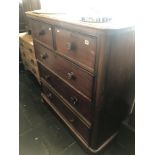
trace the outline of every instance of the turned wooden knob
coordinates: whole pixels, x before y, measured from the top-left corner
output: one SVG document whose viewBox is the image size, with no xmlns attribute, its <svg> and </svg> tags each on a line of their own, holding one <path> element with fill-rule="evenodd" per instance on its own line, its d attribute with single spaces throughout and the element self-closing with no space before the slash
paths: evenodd
<svg viewBox="0 0 155 155">
<path fill-rule="evenodd" d="M 46 59 L 48 57 L 47 53 L 43 53 L 45 54 L 41 54 L 41 58 L 44 59 Z"/>
<path fill-rule="evenodd" d="M 69 80 L 73 78 L 74 77 L 74 73 L 72 72 L 68 72 L 67 75 L 67 77 Z"/>
<path fill-rule="evenodd" d="M 49 93 L 47 95 L 48 98 L 52 99 L 52 95 L 53 94 Z"/>
<path fill-rule="evenodd" d="M 72 96 L 73 97 L 70 97 L 71 102 L 75 105 L 77 104 L 78 100 L 76 97 Z"/>
<path fill-rule="evenodd" d="M 47 81 L 50 77 L 50 75 L 45 75 L 44 77 Z"/>
<path fill-rule="evenodd" d="M 75 118 L 71 118 L 68 120 L 72 123 L 76 122 L 75 121 Z"/>
<path fill-rule="evenodd" d="M 45 30 L 41 30 L 39 33 L 39 35 L 44 35 L 45 34 Z"/>
</svg>

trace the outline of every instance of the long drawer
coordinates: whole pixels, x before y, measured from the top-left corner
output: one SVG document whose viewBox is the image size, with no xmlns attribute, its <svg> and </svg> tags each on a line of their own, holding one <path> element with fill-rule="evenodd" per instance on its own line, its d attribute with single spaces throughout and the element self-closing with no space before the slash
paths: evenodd
<svg viewBox="0 0 155 155">
<path fill-rule="evenodd" d="M 90 100 L 86 99 L 83 95 L 80 94 L 64 82 L 54 74 L 44 67 L 39 63 L 38 62 L 40 72 L 40 76 L 48 82 L 55 90 L 59 92 L 59 94 L 63 96 L 63 98 L 64 98 L 69 102 L 71 106 L 75 109 L 81 114 L 90 122 L 92 122 L 92 114 L 93 108 Z"/>
<path fill-rule="evenodd" d="M 93 76 L 89 73 L 85 71 L 79 67 L 75 65 L 69 61 L 51 51 L 39 44 L 40 43 L 35 42 L 35 46 L 36 54 L 37 59 L 43 63 L 43 64 L 49 68 L 58 75 L 74 87 L 78 90 L 85 94 L 87 97 L 91 98 L 92 96 L 93 78 Z"/>
<path fill-rule="evenodd" d="M 57 50 L 68 57 L 73 59 L 74 60 L 78 63 L 80 63 L 88 67 L 92 70 L 94 70 L 95 59 L 96 51 L 96 38 L 86 35 L 75 32 L 72 32 L 72 31 L 57 27 L 56 26 L 54 33 L 55 31 L 55 35 L 56 49 Z"/>
<path fill-rule="evenodd" d="M 59 96 L 56 96 L 53 92 L 49 90 L 49 88 L 42 83 L 42 89 L 43 93 L 42 96 L 43 98 L 53 109 L 54 110 L 58 113 L 60 113 L 61 116 L 63 116 L 63 119 L 67 120 L 67 123 L 88 143 L 89 139 L 90 130 L 78 117 L 74 115 L 72 111 L 69 109 L 68 108 L 58 97 Z"/>
</svg>

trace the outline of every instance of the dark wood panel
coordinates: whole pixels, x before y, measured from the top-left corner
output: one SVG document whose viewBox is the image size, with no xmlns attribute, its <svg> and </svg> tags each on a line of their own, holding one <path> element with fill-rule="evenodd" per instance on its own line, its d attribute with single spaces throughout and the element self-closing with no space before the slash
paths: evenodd
<svg viewBox="0 0 155 155">
<path fill-rule="evenodd" d="M 96 38 L 91 37 L 87 35 L 85 35 L 75 32 L 64 29 L 57 27 L 55 29 L 55 36 L 56 48 L 58 51 L 71 58 L 78 63 L 82 63 L 84 65 L 88 67 L 89 67 L 93 72 L 95 63 L 96 47 Z"/>
<path fill-rule="evenodd" d="M 45 48 L 39 44 L 35 42 L 35 48 L 37 59 L 40 61 L 52 70 L 62 78 L 73 86 L 80 91 L 90 98 L 92 97 L 92 91 L 93 81 L 93 77 L 87 72 L 83 70 L 79 67 L 66 60 L 60 56 L 59 56 L 53 52 L 52 52 L 46 48 Z"/>
<path fill-rule="evenodd" d="M 85 118 L 91 122 L 92 122 L 92 111 L 93 111 L 91 102 L 87 99 L 77 92 L 75 90 L 65 83 L 58 77 L 44 67 L 39 63 L 38 63 L 40 71 L 40 76 L 44 78 L 55 90 L 59 92 L 59 94 L 63 96 L 70 104 L 73 107 L 82 114 Z"/>
<path fill-rule="evenodd" d="M 96 114 L 95 118 L 92 142 L 92 147 L 97 147 L 101 145 L 107 138 L 118 130 L 121 123 L 127 116 L 130 111 L 131 104 L 133 103 L 134 97 L 135 96 L 134 91 L 134 79 L 135 75 L 134 70 L 134 63 L 135 65 L 134 54 L 135 51 L 134 46 L 134 30 L 130 31 L 126 31 L 116 30 L 118 31 L 114 31 L 111 33 L 107 34 L 107 39 L 109 42 L 109 46 L 107 47 L 108 53 L 109 54 L 105 57 L 107 58 L 106 69 L 104 73 L 105 79 L 104 77 L 104 81 L 100 81 L 99 85 L 100 89 L 99 95 L 100 99 L 98 105 L 96 109 Z"/>
<path fill-rule="evenodd" d="M 89 128 L 86 127 L 78 118 L 78 117 L 73 114 L 64 104 L 59 98 L 42 83 L 42 90 L 44 94 L 45 94 L 48 99 L 49 101 L 50 99 L 50 104 L 54 104 L 59 111 L 64 117 L 65 120 L 66 118 L 69 123 L 70 121 L 71 126 L 85 139 L 88 144 L 89 140 L 89 135 L 90 133 Z"/>
</svg>

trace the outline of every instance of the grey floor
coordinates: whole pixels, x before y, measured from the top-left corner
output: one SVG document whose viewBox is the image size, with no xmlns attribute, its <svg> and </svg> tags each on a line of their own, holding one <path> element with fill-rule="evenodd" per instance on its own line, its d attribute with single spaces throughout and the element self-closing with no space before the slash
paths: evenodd
<svg viewBox="0 0 155 155">
<path fill-rule="evenodd" d="M 20 91 L 20 97 L 19 102 L 20 100 L 19 109 L 20 131 L 19 135 L 20 147 L 20 155 L 89 155 L 81 147 L 72 136 L 69 132 L 67 128 L 57 119 L 53 113 L 49 108 L 49 107 L 41 103 L 40 93 L 41 91 L 39 86 L 37 82 L 33 76 L 28 72 L 20 71 L 20 79 L 19 83 Z M 123 125 L 120 129 L 120 134 L 116 138 L 103 152 L 99 153 L 99 155 L 134 155 L 134 133 L 129 130 Z"/>
</svg>

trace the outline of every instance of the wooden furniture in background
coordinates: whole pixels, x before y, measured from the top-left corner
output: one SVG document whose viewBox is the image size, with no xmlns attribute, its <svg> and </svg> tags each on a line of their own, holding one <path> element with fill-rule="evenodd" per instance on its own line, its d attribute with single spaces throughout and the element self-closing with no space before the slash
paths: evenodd
<svg viewBox="0 0 155 155">
<path fill-rule="evenodd" d="M 19 3 L 19 31 L 20 33 L 23 32 L 31 30 L 31 26 L 30 26 L 26 16 L 25 13 L 26 11 L 30 11 L 37 10 L 41 8 L 40 1 L 41 0 L 21 0 Z"/>
<path fill-rule="evenodd" d="M 28 35 L 25 31 L 24 33 L 20 33 L 19 36 L 20 46 L 20 50 L 22 61 L 24 65 L 24 67 L 25 69 L 30 71 L 37 79 L 40 84 L 40 78 L 39 74 L 37 61 L 36 58 L 34 49 L 33 42 L 31 35 Z"/>
<path fill-rule="evenodd" d="M 27 16 L 28 16 L 32 26 L 32 32 L 37 60 L 41 77 L 42 93 L 41 95 L 44 102 L 47 103 L 66 125 L 81 144 L 91 152 L 96 153 L 102 149 L 117 135 L 121 122 L 125 119 L 129 112 L 134 99 L 134 27 L 113 25 L 113 23 L 103 23 L 97 24 L 83 22 L 75 20 L 74 21 L 59 15 L 39 14 L 31 12 L 27 12 Z"/>
</svg>

